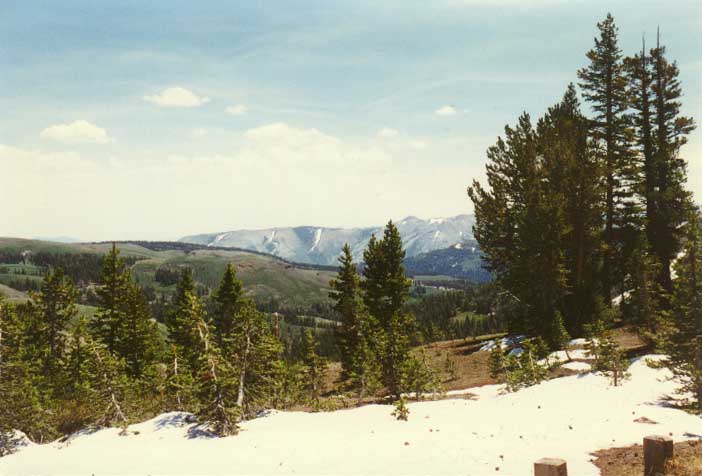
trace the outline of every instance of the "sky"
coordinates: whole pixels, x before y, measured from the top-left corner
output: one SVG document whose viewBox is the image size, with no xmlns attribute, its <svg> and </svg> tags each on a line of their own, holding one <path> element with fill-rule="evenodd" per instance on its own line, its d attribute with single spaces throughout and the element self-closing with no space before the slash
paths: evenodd
<svg viewBox="0 0 702 476">
<path fill-rule="evenodd" d="M 639 51 L 643 34 L 652 45 L 658 25 L 670 58 L 678 61 L 684 94 L 683 113 L 702 121 L 702 4 L 697 1 L 498 0 L 368 1 L 282 1 L 272 2 L 161 0 L 100 1 L 90 0 L 6 0 L 0 7 L 0 236 L 43 237 L 70 236 L 85 240 L 173 240 L 189 234 L 280 226 L 370 226 L 411 215 L 427 218 L 473 212 L 465 190 L 472 180 L 484 178 L 485 151 L 525 109 L 536 119 L 561 98 L 569 82 L 577 82 L 576 71 L 588 64 L 584 54 L 592 47 L 598 21 L 611 11 L 620 29 L 620 43 L 626 55 Z M 689 187 L 702 202 L 702 131 L 696 130 L 682 154 L 689 162 Z"/>
</svg>

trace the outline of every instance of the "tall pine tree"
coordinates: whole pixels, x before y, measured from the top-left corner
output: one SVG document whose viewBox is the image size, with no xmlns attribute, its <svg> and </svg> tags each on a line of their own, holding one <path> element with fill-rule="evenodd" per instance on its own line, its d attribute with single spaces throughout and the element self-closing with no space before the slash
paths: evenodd
<svg viewBox="0 0 702 476">
<path fill-rule="evenodd" d="M 682 255 L 675 264 L 676 277 L 672 299 L 672 309 L 673 313 L 672 330 L 667 349 L 669 356 L 668 365 L 676 376 L 682 381 L 681 392 L 690 394 L 697 412 L 702 413 L 702 219 L 698 211 L 690 214 L 690 219 L 685 228 L 684 246 Z"/>
<path fill-rule="evenodd" d="M 627 113 L 628 106 L 627 83 L 621 51 L 618 44 L 618 29 L 611 14 L 607 14 L 606 19 L 598 23 L 599 37 L 595 39 L 595 46 L 587 54 L 590 64 L 578 72 L 584 97 L 591 106 L 595 114 L 592 132 L 594 137 L 602 146 L 604 156 L 603 167 L 605 205 L 604 210 L 604 257 L 601 278 L 603 299 L 608 306 L 611 302 L 612 278 L 623 274 L 622 270 L 617 268 L 616 256 L 618 249 L 627 245 L 619 243 L 625 235 L 614 227 L 626 227 L 627 223 L 623 222 L 623 209 L 627 201 L 630 205 L 633 192 L 632 187 L 635 183 L 630 150 L 631 135 Z"/>
<path fill-rule="evenodd" d="M 679 70 L 676 63 L 668 61 L 665 48 L 658 40 L 656 48 L 651 50 L 651 63 L 653 103 L 653 111 L 651 118 L 654 125 L 654 175 L 655 179 L 654 198 L 656 205 L 655 220 L 649 225 L 653 227 L 650 244 L 660 263 L 659 283 L 668 294 L 672 291 L 671 268 L 672 261 L 680 250 L 680 230 L 689 213 L 690 195 L 685 189 L 686 178 L 686 162 L 680 155 L 680 149 L 687 141 L 687 135 L 696 128 L 692 118 L 680 115 L 682 90 L 679 79 Z"/>
<path fill-rule="evenodd" d="M 409 356 L 410 335 L 414 332 L 414 320 L 402 311 L 409 292 L 410 280 L 405 277 L 403 263 L 405 253 L 402 247 L 402 239 L 395 225 L 390 220 L 384 230 L 383 240 L 378 240 L 372 236 L 364 253 L 365 268 L 364 273 L 365 279 L 362 283 L 363 295 L 365 307 L 378 324 L 376 351 L 379 355 L 382 365 L 383 383 L 391 394 L 399 398 L 402 390 L 402 369 Z"/>
<path fill-rule="evenodd" d="M 125 261 L 119 255 L 119 251 L 113 242 L 110 252 L 103 259 L 103 267 L 100 278 L 100 285 L 97 290 L 98 302 L 98 309 L 94 318 L 90 323 L 90 330 L 96 340 L 106 346 L 108 352 L 113 353 L 117 348 L 120 328 L 123 324 L 125 317 L 124 303 L 128 294 L 129 276 Z"/>
<path fill-rule="evenodd" d="M 345 375 L 350 375 L 354 370 L 354 355 L 359 346 L 360 334 L 360 319 L 362 318 L 363 304 L 360 292 L 360 278 L 354 263 L 350 247 L 347 242 L 343 247 L 341 255 L 338 259 L 340 267 L 336 278 L 330 281 L 330 286 L 332 290 L 329 295 L 335 302 L 334 309 L 341 318 L 341 324 L 337 331 L 337 340 L 341 358 L 342 369 Z"/>
<path fill-rule="evenodd" d="M 237 279 L 235 270 L 231 263 L 228 263 L 218 289 L 215 294 L 214 299 L 215 306 L 212 317 L 217 345 L 222 348 L 226 339 L 230 339 L 233 333 L 235 317 L 242 305 L 243 291 L 243 285 L 241 281 Z"/>
</svg>

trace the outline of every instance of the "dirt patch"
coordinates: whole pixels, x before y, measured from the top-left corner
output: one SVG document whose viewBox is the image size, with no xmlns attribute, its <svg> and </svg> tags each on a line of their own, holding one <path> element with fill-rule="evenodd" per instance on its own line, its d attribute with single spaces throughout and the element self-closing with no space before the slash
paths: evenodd
<svg viewBox="0 0 702 476">
<path fill-rule="evenodd" d="M 643 460 L 643 449 L 640 444 L 628 447 L 607 449 L 598 451 L 592 454 L 597 458 L 592 461 L 601 470 L 601 476 L 642 476 L 644 471 Z M 666 476 L 702 476 L 702 440 L 675 443 L 674 458 L 668 462 Z"/>
</svg>

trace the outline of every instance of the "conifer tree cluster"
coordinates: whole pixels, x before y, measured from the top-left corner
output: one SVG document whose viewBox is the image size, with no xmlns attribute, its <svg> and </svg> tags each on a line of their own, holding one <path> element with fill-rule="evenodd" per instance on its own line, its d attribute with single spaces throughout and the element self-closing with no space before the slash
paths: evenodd
<svg viewBox="0 0 702 476">
<path fill-rule="evenodd" d="M 340 268 L 337 278 L 331 281 L 332 291 L 330 295 L 341 318 L 341 325 L 338 332 L 343 371 L 359 392 L 359 397 L 372 394 L 382 385 L 394 400 L 398 400 L 403 392 L 419 388 L 424 391 L 430 387 L 432 373 L 424 362 L 410 356 L 410 346 L 416 331 L 413 317 L 405 312 L 404 307 L 410 288 L 410 282 L 405 276 L 402 262 L 405 255 L 400 234 L 391 220 L 385 227 L 382 240 L 372 235 L 363 256 L 365 265 L 362 279 L 357 272 L 349 246 L 345 245 L 339 258 Z"/>
<path fill-rule="evenodd" d="M 670 268 L 684 241 L 683 233 L 692 205 L 691 194 L 685 190 L 686 162 L 680 152 L 695 124 L 691 118 L 681 115 L 679 70 L 658 39 L 655 47 L 626 58 L 619 47 L 618 29 L 611 14 L 597 25 L 599 32 L 593 48 L 587 53 L 588 64 L 577 73 L 581 93 L 591 114 L 582 109 L 575 86 L 569 84 L 562 99 L 534 124 L 526 112 L 488 150 L 487 187 L 476 181 L 467 189 L 475 207 L 476 223 L 474 231 L 489 268 L 515 308 L 509 331 L 542 337 L 553 348 L 559 348 L 569 336 L 582 336 L 588 326 L 599 321 L 610 321 L 621 310 L 624 318 L 645 328 L 651 336 L 669 326 L 675 287 Z"/>
<path fill-rule="evenodd" d="M 103 269 L 96 290 L 98 304 L 96 314 L 90 320 L 78 312 L 76 287 L 61 269 L 51 269 L 45 276 L 39 292 L 32 293 L 28 304 L 12 305 L 0 301 L 0 429 L 0 452 L 10 451 L 16 430 L 22 430 L 34 441 L 41 442 L 91 426 L 122 426 L 125 430 L 129 423 L 167 411 L 178 410 L 192 412 L 214 433 L 222 435 L 237 433 L 239 423 L 272 403 L 281 366 L 281 344 L 272 334 L 268 319 L 243 295 L 243 287 L 231 265 L 227 267 L 219 287 L 212 297 L 211 313 L 206 312 L 206 303 L 197 294 L 190 269 L 183 269 L 169 313 L 165 332 L 160 331 L 142 290 L 135 282 L 128 266 L 114 245 L 104 259 Z M 323 362 L 315 361 L 315 372 L 321 375 Z"/>
</svg>

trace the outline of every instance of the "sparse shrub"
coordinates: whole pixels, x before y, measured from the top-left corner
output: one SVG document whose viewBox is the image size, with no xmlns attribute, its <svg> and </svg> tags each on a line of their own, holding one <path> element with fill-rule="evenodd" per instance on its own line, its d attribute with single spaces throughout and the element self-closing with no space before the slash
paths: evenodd
<svg viewBox="0 0 702 476">
<path fill-rule="evenodd" d="M 495 346 L 490 350 L 489 369 L 491 378 L 501 381 L 504 376 L 506 368 L 506 359 L 503 351 L 498 341 Z"/>
<path fill-rule="evenodd" d="M 535 385 L 545 380 L 548 370 L 546 366 L 539 363 L 539 358 L 544 357 L 544 353 L 548 353 L 546 345 L 542 339 L 537 338 L 522 343 L 522 353 L 518 355 L 511 355 L 507 357 L 505 366 L 506 374 L 505 378 L 508 390 L 513 392 L 523 388 Z"/>
<path fill-rule="evenodd" d="M 401 396 L 394 404 L 395 409 L 392 414 L 397 420 L 408 421 L 408 417 L 410 412 L 407 403 L 405 396 Z"/>
<path fill-rule="evenodd" d="M 588 339 L 586 346 L 589 352 L 594 358 L 593 370 L 601 372 L 611 377 L 614 386 L 618 386 L 622 380 L 628 377 L 627 370 L 629 363 L 617 343 L 611 331 L 606 329 L 602 321 L 598 321 L 586 328 Z"/>
<path fill-rule="evenodd" d="M 413 392 L 417 400 L 421 399 L 422 395 L 428 393 L 434 393 L 440 389 L 438 374 L 427 362 L 425 353 L 423 351 L 421 358 L 411 357 L 404 363 L 402 371 L 403 390 Z"/>
<path fill-rule="evenodd" d="M 449 381 L 453 381 L 457 379 L 457 371 L 455 361 L 451 358 L 449 353 L 447 353 L 444 364 L 444 371 L 449 377 Z"/>
</svg>

